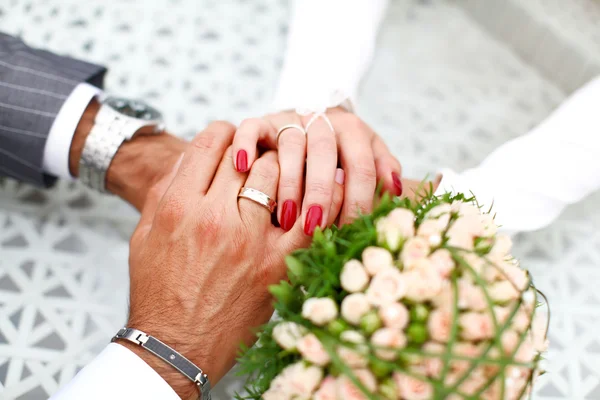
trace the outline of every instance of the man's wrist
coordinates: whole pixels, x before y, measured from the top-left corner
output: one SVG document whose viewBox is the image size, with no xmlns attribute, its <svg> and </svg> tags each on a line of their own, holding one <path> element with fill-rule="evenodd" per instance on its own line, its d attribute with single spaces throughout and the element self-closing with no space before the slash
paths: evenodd
<svg viewBox="0 0 600 400">
<path fill-rule="evenodd" d="M 109 191 L 127 201 L 139 210 L 143 207 L 148 190 L 160 179 L 165 171 L 169 171 L 185 148 L 186 142 L 174 136 L 168 134 L 152 135 L 145 135 L 141 132 L 135 138 L 122 144 L 117 152 L 108 169 L 106 177 L 106 186 Z M 86 140 L 94 124 L 95 117 L 100 107 L 100 103 L 96 99 L 92 99 L 81 119 L 74 134 L 69 153 L 69 168 L 71 175 L 75 177 L 79 177 L 79 163 Z"/>
</svg>

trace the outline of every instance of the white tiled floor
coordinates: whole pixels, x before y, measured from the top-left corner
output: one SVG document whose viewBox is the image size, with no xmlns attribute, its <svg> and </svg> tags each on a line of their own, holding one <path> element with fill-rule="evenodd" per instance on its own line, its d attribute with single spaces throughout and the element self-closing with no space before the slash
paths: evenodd
<svg viewBox="0 0 600 400">
<path fill-rule="evenodd" d="M 215 117 L 239 122 L 242 118 L 261 114 L 267 109 L 284 49 L 288 4 L 284 1 L 132 0 L 125 2 L 64 0 L 59 3 L 48 0 L 6 0 L 0 7 L 1 30 L 21 35 L 32 44 L 110 65 L 107 88 L 116 93 L 148 99 L 165 112 L 170 129 L 188 136 Z M 127 238 L 137 215 L 119 200 L 96 195 L 77 184 L 63 182 L 47 193 L 6 181 L 0 185 L 0 390 L 2 399 L 43 399 L 67 381 L 106 343 L 125 319 L 127 284 Z M 564 99 L 565 95 L 501 43 L 491 37 L 458 8 L 443 1 L 396 0 L 383 29 L 376 60 L 363 89 L 358 112 L 381 133 L 403 163 L 405 175 L 420 178 L 444 165 L 460 170 L 474 165 L 498 144 L 526 132 Z M 547 376 L 539 384 L 537 399 L 600 399 L 600 307 L 600 296 L 595 288 L 600 282 L 600 220 L 597 196 L 568 211 L 550 229 L 519 237 L 516 251 L 552 302 L 551 346 Z M 217 388 L 215 398 L 226 400 L 240 384 L 232 376 Z"/>
</svg>

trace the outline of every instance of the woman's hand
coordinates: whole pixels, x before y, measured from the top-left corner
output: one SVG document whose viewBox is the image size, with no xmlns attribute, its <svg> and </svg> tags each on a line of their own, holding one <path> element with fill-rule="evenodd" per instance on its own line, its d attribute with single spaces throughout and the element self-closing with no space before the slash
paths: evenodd
<svg viewBox="0 0 600 400">
<path fill-rule="evenodd" d="M 275 199 L 279 177 L 279 166 L 275 151 L 267 152 L 254 161 L 248 174 L 241 174 L 234 169 L 230 144 L 236 128 L 228 123 L 214 123 L 195 137 L 186 150 L 178 167 L 150 191 L 138 226 L 131 239 L 130 254 L 130 313 L 128 327 L 139 329 L 157 338 L 175 349 L 205 371 L 214 386 L 234 363 L 239 344 L 243 342 L 250 344 L 254 338 L 252 329 L 266 322 L 272 314 L 271 299 L 267 286 L 286 278 L 284 256 L 309 242 L 299 224 L 287 232 L 272 225 L 270 212 L 252 201 L 237 197 L 241 187 L 253 188 Z M 153 367 L 184 399 L 198 392 L 195 386 L 167 364 L 137 346 L 123 343 Z M 337 216 L 343 199 L 343 185 L 335 185 L 333 206 L 328 214 Z"/>
<path fill-rule="evenodd" d="M 278 203 L 278 221 L 285 230 L 290 230 L 296 225 L 299 214 L 306 234 L 310 236 L 318 225 L 323 229 L 330 218 L 329 211 L 334 188 L 338 161 L 346 175 L 343 209 L 340 216 L 340 224 L 348 223 L 359 214 L 371 212 L 377 180 L 383 181 L 384 189 L 396 195 L 402 194 L 401 166 L 378 135 L 356 116 L 340 108 L 327 110 L 326 114 L 332 124 L 335 134 L 321 117 L 310 126 L 306 136 L 299 129 L 286 129 L 277 140 L 277 132 L 285 125 L 294 124 L 305 127 L 311 116 L 301 116 L 294 112 L 282 112 L 259 119 L 249 119 L 242 122 L 234 137 L 233 148 L 235 167 L 241 173 L 251 168 L 257 156 L 257 144 L 273 149 L 277 149 L 281 174 L 277 195 Z"/>
</svg>

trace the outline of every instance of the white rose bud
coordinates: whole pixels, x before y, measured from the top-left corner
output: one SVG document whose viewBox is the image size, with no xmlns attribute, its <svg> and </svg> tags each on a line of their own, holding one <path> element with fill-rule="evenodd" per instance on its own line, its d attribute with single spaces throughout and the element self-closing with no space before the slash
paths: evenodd
<svg viewBox="0 0 600 400">
<path fill-rule="evenodd" d="M 310 298 L 303 303 L 302 312 L 302 316 L 315 324 L 315 325 L 322 326 L 335 319 L 338 315 L 336 303 L 331 298 Z"/>
<path fill-rule="evenodd" d="M 443 225 L 447 225 L 450 219 L 452 211 L 452 207 L 448 203 L 443 203 L 431 209 L 426 215 L 426 219 L 436 219 L 444 221 L 446 223 Z"/>
<path fill-rule="evenodd" d="M 503 234 L 498 234 L 495 239 L 495 241 L 490 252 L 490 256 L 504 257 L 510 254 L 512 247 L 512 242 L 511 238 L 507 235 Z"/>
<path fill-rule="evenodd" d="M 440 219 L 431 219 L 427 220 L 424 220 L 420 225 L 417 232 L 417 236 L 425 238 L 431 246 L 437 246 L 441 243 L 442 239 L 442 234 L 448 224 L 444 220 Z"/>
<path fill-rule="evenodd" d="M 397 357 L 397 353 L 395 350 L 401 349 L 406 346 L 407 340 L 404 334 L 396 330 L 388 328 L 381 328 L 373 333 L 371 340 L 372 345 L 379 348 L 375 350 L 375 354 L 380 358 L 384 360 L 391 361 L 395 360 Z"/>
<path fill-rule="evenodd" d="M 426 257 L 427 257 L 430 251 L 430 246 L 428 241 L 421 237 L 416 237 L 410 239 L 405 243 L 401 253 L 401 260 L 405 268 L 409 269 L 412 268 L 417 261 Z"/>
<path fill-rule="evenodd" d="M 372 276 L 374 275 L 383 269 L 390 267 L 394 267 L 393 258 L 391 253 L 385 249 L 380 247 L 370 246 L 365 249 L 362 254 L 362 258 L 363 264 L 368 273 Z"/>
<path fill-rule="evenodd" d="M 297 346 L 300 353 L 304 359 L 310 362 L 319 366 L 326 366 L 330 361 L 330 357 L 317 337 L 314 334 L 310 333 L 301 339 L 300 339 Z"/>
<path fill-rule="evenodd" d="M 359 388 L 351 381 L 349 377 L 342 375 L 337 379 L 337 387 L 338 399 L 349 400 L 366 400 L 367 398 Z M 357 378 L 369 392 L 374 393 L 377 387 L 377 381 L 373 374 L 368 369 L 362 369 L 358 370 L 353 370 L 353 373 Z"/>
<path fill-rule="evenodd" d="M 345 290 L 351 293 L 363 291 L 367 286 L 369 282 L 369 277 L 365 269 L 359 260 L 351 260 L 346 262 L 342 269 L 340 277 L 341 285 Z"/>
<path fill-rule="evenodd" d="M 306 333 L 306 329 L 302 326 L 293 322 L 284 321 L 275 326 L 273 330 L 273 338 L 283 349 L 288 350 L 292 350 L 296 348 L 298 342 Z"/>
<path fill-rule="evenodd" d="M 310 398 L 312 394 L 317 388 L 323 378 L 323 371 L 320 367 L 314 366 L 305 366 L 304 362 L 302 361 L 292 365 L 289 374 L 289 383 L 291 399 L 300 398 Z"/>
<path fill-rule="evenodd" d="M 414 221 L 415 217 L 412 211 L 402 208 L 396 208 L 389 213 L 387 217 L 391 223 L 395 226 L 400 229 L 400 235 L 404 238 L 408 238 L 413 237 L 415 233 L 414 228 Z"/>
<path fill-rule="evenodd" d="M 354 348 L 342 345 L 338 348 L 337 352 L 342 361 L 351 368 L 363 368 L 368 364 L 368 360 L 367 356 L 368 352 L 368 348 L 365 344 L 366 341 L 363 335 L 356 331 L 345 331 L 339 336 L 342 341 L 355 344 Z"/>
<path fill-rule="evenodd" d="M 379 311 L 379 315 L 383 323 L 386 327 L 398 330 L 402 330 L 408 325 L 409 319 L 409 313 L 407 309 L 403 304 L 399 303 L 391 303 L 380 307 Z"/>
<path fill-rule="evenodd" d="M 369 302 L 376 306 L 382 306 L 400 300 L 404 295 L 406 291 L 406 286 L 402 275 L 396 268 L 390 268 L 381 271 L 374 276 L 366 292 Z"/>
<path fill-rule="evenodd" d="M 461 328 L 461 337 L 467 340 L 472 340 L 476 341 L 493 338 L 494 334 L 494 328 L 492 319 L 490 315 L 474 312 L 466 312 L 459 315 L 459 325 Z"/>
<path fill-rule="evenodd" d="M 388 216 L 381 219 L 377 222 L 376 227 L 378 235 L 378 242 L 381 244 L 386 244 L 393 251 L 398 250 L 401 241 L 414 236 L 414 214 L 409 210 L 398 208 L 391 212 Z"/>
<path fill-rule="evenodd" d="M 359 325 L 361 318 L 371 310 L 371 306 L 365 294 L 361 293 L 354 293 L 349 295 L 344 298 L 341 304 L 341 314 L 344 319 L 348 322 L 354 325 Z"/>
<path fill-rule="evenodd" d="M 419 379 L 398 372 L 394 372 L 393 377 L 395 383 L 398 390 L 398 397 L 402 399 L 411 400 L 428 400 L 433 398 L 434 393 L 433 386 L 429 383 Z"/>
</svg>

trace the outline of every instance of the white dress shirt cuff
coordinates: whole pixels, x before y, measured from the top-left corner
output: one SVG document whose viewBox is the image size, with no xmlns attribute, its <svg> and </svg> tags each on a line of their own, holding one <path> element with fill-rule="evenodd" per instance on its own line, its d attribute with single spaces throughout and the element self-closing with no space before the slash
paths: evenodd
<svg viewBox="0 0 600 400">
<path fill-rule="evenodd" d="M 367 69 L 373 56 L 378 29 L 387 8 L 388 0 L 356 0 L 349 2 L 345 0 L 296 0 L 293 5 L 291 21 L 286 54 L 273 106 L 276 111 L 296 109 L 319 111 L 340 105 L 352 111 L 356 103 L 356 95 L 360 81 Z"/>
<path fill-rule="evenodd" d="M 52 396 L 50 400 L 95 400 L 118 399 L 173 400 L 179 400 L 179 397 L 160 375 L 140 358 L 128 349 L 116 343 L 111 343 L 89 364 L 76 375 L 71 381 Z"/>
<path fill-rule="evenodd" d="M 71 143 L 76 129 L 83 115 L 85 110 L 92 99 L 102 93 L 100 89 L 87 83 L 80 83 L 71 93 L 60 109 L 58 114 L 52 125 L 45 145 L 42 165 L 44 172 L 50 175 L 65 179 L 73 179 L 69 170 L 69 155 Z"/>
</svg>

